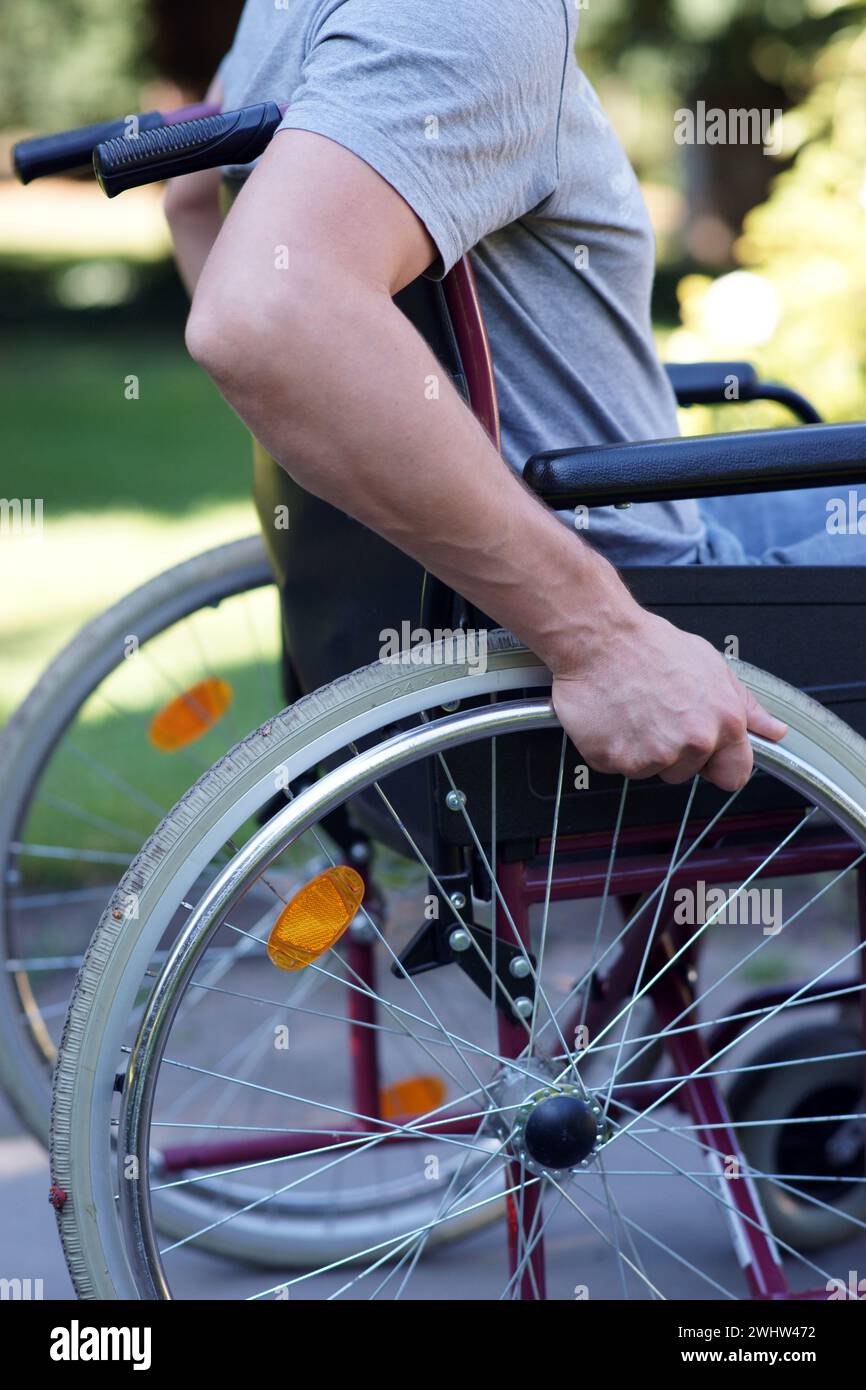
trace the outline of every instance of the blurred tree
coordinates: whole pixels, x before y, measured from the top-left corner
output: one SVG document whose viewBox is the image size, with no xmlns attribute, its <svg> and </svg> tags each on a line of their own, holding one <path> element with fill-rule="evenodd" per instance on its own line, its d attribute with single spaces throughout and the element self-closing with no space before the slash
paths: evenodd
<svg viewBox="0 0 866 1390">
<path fill-rule="evenodd" d="M 0 16 L 0 126 L 13 129 L 54 130 L 138 109 L 138 89 L 149 68 L 143 56 L 148 34 L 146 6 L 143 0 L 3 0 Z"/>
<path fill-rule="evenodd" d="M 838 34 L 814 60 L 808 97 L 784 117 L 782 128 L 785 153 L 794 158 L 790 168 L 777 177 L 767 202 L 750 212 L 734 251 L 741 270 L 713 281 L 704 276 L 688 276 L 679 286 L 684 328 L 671 339 L 674 350 L 683 356 L 753 356 L 766 374 L 799 385 L 832 420 L 866 417 L 866 151 L 866 32 L 860 24 Z"/>
<path fill-rule="evenodd" d="M 748 209 L 763 201 L 777 167 L 759 144 L 679 145 L 674 141 L 675 112 L 703 100 L 709 108 L 787 110 L 806 99 L 816 75 L 817 56 L 856 18 L 862 25 L 866 0 L 603 0 L 570 0 L 581 11 L 580 60 L 601 93 L 643 181 L 666 187 L 666 223 L 660 241 L 661 260 L 682 266 L 685 255 L 700 265 L 729 266 L 733 243 Z M 2 0 L 0 11 L 0 127 L 51 130 L 138 109 L 149 100 L 141 87 L 159 76 L 173 81 L 192 98 L 202 91 L 230 42 L 244 0 Z"/>
<path fill-rule="evenodd" d="M 729 262 L 732 243 L 746 212 L 765 197 L 777 167 L 759 145 L 676 146 L 673 139 L 674 111 L 704 101 L 708 108 L 784 111 L 803 99 L 809 89 L 815 58 L 829 41 L 856 17 L 862 24 L 864 0 L 605 0 L 604 6 L 581 0 L 580 59 L 611 113 L 642 178 L 681 184 L 689 202 L 685 246 L 695 260 L 718 264 Z"/>
<path fill-rule="evenodd" d="M 166 77 L 194 96 L 204 89 L 231 41 L 244 0 L 122 0 L 3 0 L 0 9 L 0 128 L 42 130 L 59 129 L 134 111 L 140 108 L 142 84 L 157 77 Z"/>
</svg>

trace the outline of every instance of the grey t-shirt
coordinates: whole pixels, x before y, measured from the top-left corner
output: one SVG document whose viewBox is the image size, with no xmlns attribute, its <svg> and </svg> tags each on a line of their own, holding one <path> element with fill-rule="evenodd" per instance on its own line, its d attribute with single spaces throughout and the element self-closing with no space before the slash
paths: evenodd
<svg viewBox="0 0 866 1390">
<path fill-rule="evenodd" d="M 395 188 L 423 221 L 439 251 L 441 275 L 470 249 L 494 356 L 505 458 L 518 470 L 536 450 L 670 436 L 678 432 L 673 393 L 654 349 L 649 319 L 655 243 L 636 177 L 590 83 L 573 58 L 579 10 L 574 0 L 247 0 L 233 45 L 221 68 L 226 110 L 264 100 L 290 101 L 281 129 L 304 129 L 330 138 L 359 156 Z M 594 510 L 583 535 L 617 565 L 694 561 L 705 532 L 695 502 Z"/>
</svg>

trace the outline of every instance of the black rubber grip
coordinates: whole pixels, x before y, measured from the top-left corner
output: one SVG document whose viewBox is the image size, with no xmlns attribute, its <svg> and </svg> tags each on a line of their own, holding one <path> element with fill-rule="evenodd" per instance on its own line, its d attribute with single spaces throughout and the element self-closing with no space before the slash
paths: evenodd
<svg viewBox="0 0 866 1390">
<path fill-rule="evenodd" d="M 596 446 L 546 452 L 529 458 L 522 475 L 530 488 L 552 507 L 563 508 L 684 499 L 866 482 L 866 423 L 842 423 Z"/>
<path fill-rule="evenodd" d="M 720 361 L 677 364 L 666 364 L 666 371 L 681 405 L 724 403 L 728 399 L 750 399 L 752 389 L 757 384 L 757 375 L 754 367 L 743 361 Z M 733 397 L 725 396 L 733 381 L 737 394 Z"/>
<path fill-rule="evenodd" d="M 115 138 L 98 145 L 93 154 L 93 163 L 97 179 L 108 197 L 113 197 L 126 189 L 221 165 L 249 163 L 265 150 L 283 117 L 277 103 L 269 102 L 233 111 L 157 127 L 139 135 L 137 139 Z"/>
<path fill-rule="evenodd" d="M 124 136 L 130 129 L 145 131 L 162 125 L 164 117 L 158 110 L 131 117 L 90 125 L 67 131 L 20 141 L 13 148 L 13 165 L 17 178 L 25 185 L 38 178 L 90 168 L 96 146 L 104 142 Z"/>
</svg>

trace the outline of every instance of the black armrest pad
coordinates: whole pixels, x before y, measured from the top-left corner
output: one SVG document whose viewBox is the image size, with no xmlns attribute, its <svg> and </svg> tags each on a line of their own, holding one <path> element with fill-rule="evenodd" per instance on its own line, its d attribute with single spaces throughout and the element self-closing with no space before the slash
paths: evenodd
<svg viewBox="0 0 866 1390">
<path fill-rule="evenodd" d="M 524 480 L 540 497 L 554 507 L 599 506 L 620 502 L 658 501 L 837 484 L 866 483 L 866 423 L 805 426 L 779 430 L 751 431 L 549 451 L 531 457 L 524 468 Z"/>
<path fill-rule="evenodd" d="M 665 369 L 681 406 L 721 403 L 728 399 L 727 395 L 732 379 L 736 380 L 738 387 L 737 399 L 746 397 L 749 388 L 757 382 L 757 374 L 754 367 L 744 361 L 727 361 L 678 364 L 666 364 Z"/>
</svg>

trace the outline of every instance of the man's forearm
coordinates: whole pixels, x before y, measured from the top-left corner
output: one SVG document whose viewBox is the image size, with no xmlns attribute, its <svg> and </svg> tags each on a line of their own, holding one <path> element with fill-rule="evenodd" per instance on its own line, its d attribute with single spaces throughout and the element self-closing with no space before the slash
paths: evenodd
<svg viewBox="0 0 866 1390">
<path fill-rule="evenodd" d="M 175 259 L 183 282 L 192 298 L 209 254 L 219 233 L 222 221 L 219 200 L 220 175 L 218 170 L 208 170 L 171 180 L 166 193 L 165 210 L 172 236 Z"/>
<path fill-rule="evenodd" d="M 219 193 L 221 180 L 220 169 L 206 169 L 169 180 L 165 196 L 165 212 L 171 231 L 177 267 L 189 294 L 193 296 L 204 266 L 219 233 L 222 222 Z M 206 93 L 205 102 L 220 106 L 224 96 L 220 78 L 215 76 Z"/>
<path fill-rule="evenodd" d="M 633 604 L 615 571 L 537 501 L 510 470 L 451 385 L 431 351 L 386 294 L 338 273 L 322 275 L 314 262 L 294 258 L 292 300 L 260 305 L 257 326 L 265 341 L 284 343 L 266 361 L 230 329 L 220 343 L 202 342 L 202 327 L 192 319 L 188 333 L 191 350 L 204 362 L 258 439 L 305 488 L 351 514 L 404 550 L 494 618 L 529 641 L 554 670 L 569 661 L 583 637 L 588 643 L 602 622 L 620 620 Z M 279 313 L 283 329 L 268 317 Z"/>
</svg>

